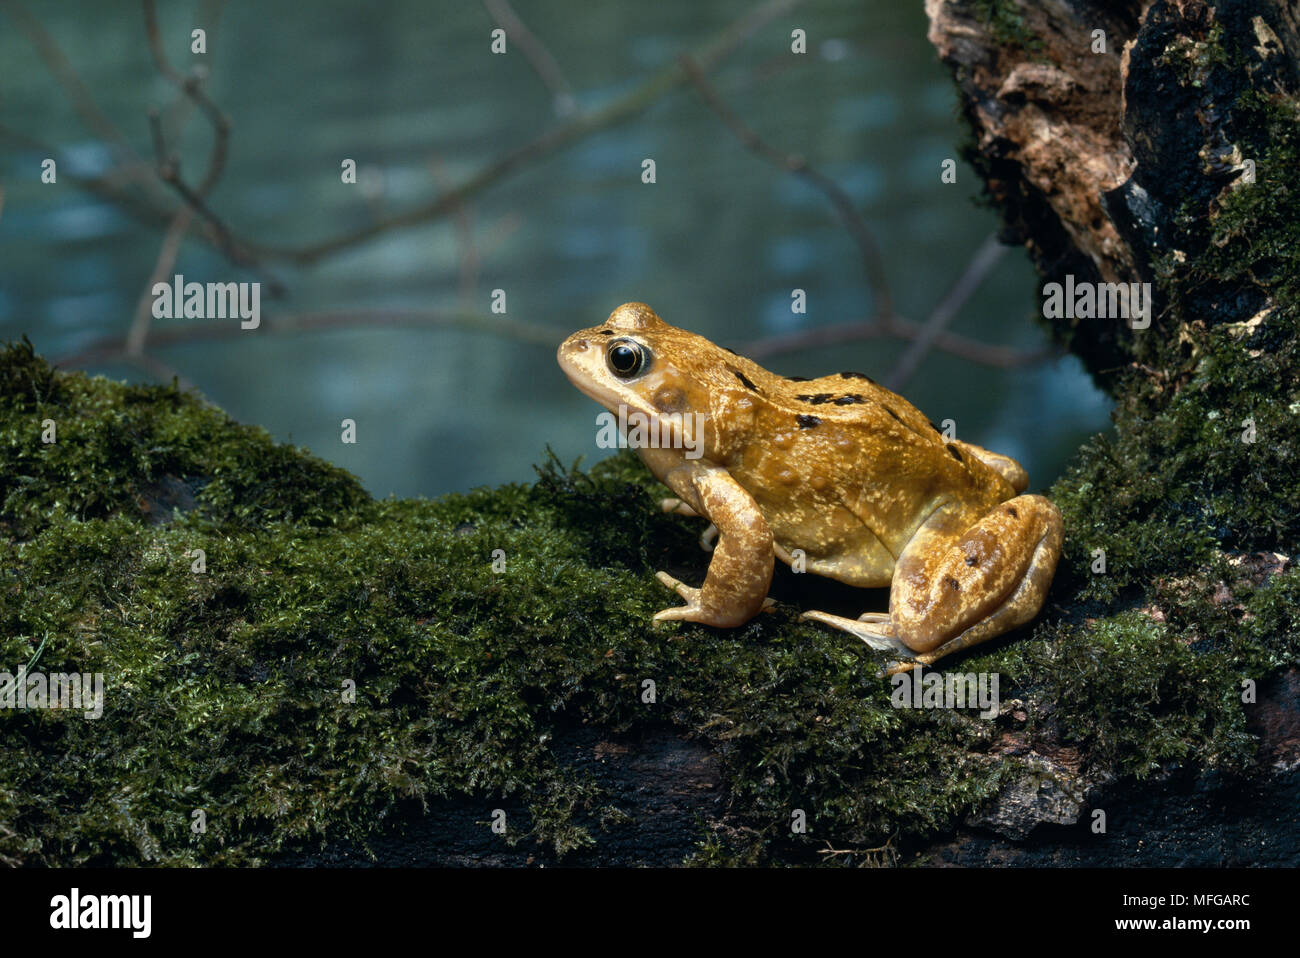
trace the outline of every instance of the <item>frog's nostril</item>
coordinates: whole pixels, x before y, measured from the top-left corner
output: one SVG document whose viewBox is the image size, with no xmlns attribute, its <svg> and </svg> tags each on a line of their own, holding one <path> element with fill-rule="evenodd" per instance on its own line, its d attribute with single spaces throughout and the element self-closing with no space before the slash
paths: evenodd
<svg viewBox="0 0 1300 958">
<path fill-rule="evenodd" d="M 572 346 L 575 351 L 580 351 L 585 350 L 588 346 L 588 341 L 584 339 L 573 341 Z"/>
</svg>

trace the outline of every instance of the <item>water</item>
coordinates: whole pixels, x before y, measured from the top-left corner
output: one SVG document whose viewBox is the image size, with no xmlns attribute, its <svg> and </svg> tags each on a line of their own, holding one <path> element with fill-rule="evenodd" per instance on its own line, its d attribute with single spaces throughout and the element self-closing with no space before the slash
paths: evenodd
<svg viewBox="0 0 1300 958">
<path fill-rule="evenodd" d="M 152 348 L 151 354 L 232 414 L 356 472 L 375 495 L 427 495 L 529 477 L 548 443 L 565 460 L 606 456 L 594 446 L 597 406 L 568 385 L 552 355 L 562 333 L 600 322 L 621 301 L 646 300 L 665 318 L 728 345 L 869 316 L 874 305 L 857 249 L 823 195 L 745 151 L 692 89 L 684 86 L 631 120 L 526 166 L 473 199 L 464 215 L 391 233 L 306 267 L 267 261 L 288 296 L 263 303 L 265 326 L 276 316 L 355 312 L 363 317 L 347 328 L 293 333 L 243 332 Z M 490 54 L 490 16 L 475 3 L 300 4 L 274 0 L 226 4 L 205 58 L 188 52 L 198 4 L 163 3 L 160 17 L 167 54 L 183 70 L 200 61 L 211 69 L 209 91 L 234 122 L 228 167 L 210 203 L 241 235 L 275 246 L 309 243 L 425 201 L 558 122 L 549 96 L 518 51 Z M 927 43 L 920 5 L 822 1 L 773 20 L 710 76 L 731 107 L 774 146 L 803 155 L 846 190 L 878 237 L 899 313 L 921 322 L 998 221 L 974 202 L 978 181 L 963 163 L 955 186 L 940 183 L 940 165 L 962 137 L 952 83 Z M 0 125 L 53 145 L 60 163 L 57 185 L 39 183 L 43 151 L 0 137 L 0 180 L 7 194 L 0 224 L 0 339 L 26 334 L 50 358 L 73 356 L 104 336 L 123 337 L 158 254 L 162 233 L 74 186 L 69 175 L 104 173 L 113 155 L 81 120 L 15 24 L 0 13 Z M 933 420 L 955 419 L 960 436 L 1022 459 L 1036 489 L 1052 481 L 1083 437 L 1107 426 L 1108 406 L 1073 360 L 1003 371 L 934 351 L 903 392 Z M 633 89 L 683 51 L 700 48 L 752 4 L 539 1 L 515 6 L 556 58 L 582 109 L 594 110 Z M 147 110 L 172 103 L 176 93 L 152 66 L 137 6 L 47 1 L 28 6 L 66 54 L 102 111 L 142 157 L 152 156 Z M 1030 317 L 1038 302 L 1035 277 L 1023 250 L 1011 250 L 953 323 L 953 331 L 993 343 L 1035 348 L 1046 338 Z M 764 363 L 778 372 L 808 376 L 855 368 L 884 381 L 905 344 L 876 340 L 777 356 Z M 194 239 L 183 246 L 174 271 L 198 281 L 262 280 Z M 487 328 L 379 326 L 364 319 L 387 309 L 449 316 L 469 309 Z M 182 170 L 193 183 L 204 169 L 210 129 L 194 116 L 183 139 Z M 109 356 L 83 364 L 90 371 L 138 381 L 162 375 Z M 492 289 L 506 290 L 508 319 L 542 334 L 514 337 L 488 311 Z M 155 320 L 159 334 L 221 320 Z M 356 159 L 363 185 L 340 183 L 342 159 Z M 807 30 L 808 54 L 790 54 L 790 30 Z M 790 313 L 790 290 L 807 290 L 808 314 Z M 343 419 L 357 422 L 357 445 L 341 443 Z M 645 157 L 656 160 L 657 183 L 640 182 Z M 476 252 L 465 266 L 465 237 Z"/>
</svg>

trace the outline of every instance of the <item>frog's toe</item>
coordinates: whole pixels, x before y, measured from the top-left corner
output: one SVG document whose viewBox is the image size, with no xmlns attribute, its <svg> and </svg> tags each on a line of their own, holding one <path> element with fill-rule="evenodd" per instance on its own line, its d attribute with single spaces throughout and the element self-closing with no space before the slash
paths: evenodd
<svg viewBox="0 0 1300 958">
<path fill-rule="evenodd" d="M 674 578 L 666 572 L 654 572 L 655 578 L 686 600 L 685 606 L 674 606 L 655 613 L 654 620 L 658 623 L 675 619 L 683 619 L 708 625 L 734 625 L 737 623 L 724 623 L 724 621 L 715 621 L 716 616 L 706 615 L 703 607 L 701 590 L 692 585 L 687 585 L 678 578 Z M 763 599 L 762 607 L 757 611 L 768 612 L 776 603 L 776 599 L 769 597 Z"/>
<path fill-rule="evenodd" d="M 874 650 L 892 652 L 910 659 L 916 654 L 893 635 L 888 615 L 877 613 L 867 613 L 880 618 L 861 620 L 851 619 L 819 611 L 807 611 L 801 614 L 800 618 L 816 621 L 856 636 Z"/>
<path fill-rule="evenodd" d="M 666 572 L 655 572 L 653 576 L 688 602 L 699 602 L 699 591 L 691 585 L 687 585 L 678 578 L 674 578 Z M 661 611 L 659 615 L 664 615 Z"/>
<path fill-rule="evenodd" d="M 719 534 L 719 530 L 716 524 L 711 523 L 701 534 L 699 538 L 699 544 L 702 550 L 708 552 L 714 551 Z"/>
<path fill-rule="evenodd" d="M 660 501 L 660 507 L 664 513 L 681 515 L 687 517 L 698 517 L 698 513 L 680 498 L 665 498 Z"/>
<path fill-rule="evenodd" d="M 661 610 L 652 617 L 652 621 L 656 622 L 675 621 L 679 620 L 694 621 L 700 610 L 695 605 L 687 604 L 687 605 L 672 607 Z"/>
</svg>

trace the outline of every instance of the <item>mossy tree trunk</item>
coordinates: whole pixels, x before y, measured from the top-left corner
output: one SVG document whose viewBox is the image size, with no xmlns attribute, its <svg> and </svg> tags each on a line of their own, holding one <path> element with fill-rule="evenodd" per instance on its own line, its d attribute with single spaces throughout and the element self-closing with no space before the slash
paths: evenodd
<svg viewBox="0 0 1300 958">
<path fill-rule="evenodd" d="M 1147 319 L 1099 316 L 1096 305 L 1044 316 L 1054 336 L 1081 360 L 1116 403 L 1114 435 L 1088 445 L 1052 492 L 1067 516 L 1067 552 L 1053 597 L 1063 623 L 1104 659 L 1125 631 L 1158 636 L 1138 657 L 1114 656 L 1104 667 L 1125 670 L 1164 657 L 1175 643 L 1201 656 L 1223 654 L 1220 696 L 1237 696 L 1254 757 L 1245 777 L 1230 779 L 1225 808 L 1262 790 L 1294 797 L 1300 753 L 1300 713 L 1297 709 L 1297 591 L 1293 560 L 1300 545 L 1300 354 L 1296 350 L 1300 313 L 1300 13 L 1287 0 L 1127 0 L 926 0 L 931 42 L 953 73 L 974 140 L 967 154 L 1005 223 L 1005 236 L 1027 247 L 1048 290 L 1102 284 L 1148 284 L 1155 301 Z M 1130 751 L 1105 733 L 1085 738 L 1082 784 L 1095 786 L 1117 772 L 1172 774 L 1179 764 L 1192 768 L 1183 790 L 1205 786 L 1204 770 L 1221 767 L 1222 753 L 1205 741 L 1184 752 L 1164 754 L 1154 737 Z M 1244 834 L 1229 836 L 1207 818 L 1201 830 L 1147 834 L 1183 848 L 1167 861 L 1252 862 Z M 1171 658 L 1145 692 L 1117 677 L 1112 691 L 1136 704 L 1190 694 Z M 1125 799 L 1137 819 L 1169 800 L 1168 781 Z M 1048 710 L 1075 707 L 1069 697 L 1090 695 L 1083 685 L 1060 681 Z M 1294 863 L 1297 850 L 1293 826 L 1283 846 Z M 1105 862 L 1107 858 L 1078 853 L 1071 860 Z M 1091 790 L 1092 801 L 1105 805 L 1104 790 Z M 1048 751 L 1059 727 L 1037 746 Z M 1262 605 L 1276 613 L 1261 624 Z"/>
<path fill-rule="evenodd" d="M 1008 237 L 1027 246 L 1046 282 L 1149 282 L 1157 294 L 1155 322 L 1139 333 L 1118 322 L 1088 317 L 1054 320 L 1054 332 L 1115 395 L 1137 392 L 1135 370 L 1171 381 L 1184 379 L 1195 365 L 1200 330 L 1253 321 L 1269 310 L 1268 326 L 1285 330 L 1297 279 L 1295 153 L 1300 37 L 1295 4 L 1257 0 L 1211 4 L 1201 0 L 1097 3 L 1072 0 L 927 0 L 931 42 L 953 71 L 976 142 L 969 155 L 1004 218 Z"/>
</svg>

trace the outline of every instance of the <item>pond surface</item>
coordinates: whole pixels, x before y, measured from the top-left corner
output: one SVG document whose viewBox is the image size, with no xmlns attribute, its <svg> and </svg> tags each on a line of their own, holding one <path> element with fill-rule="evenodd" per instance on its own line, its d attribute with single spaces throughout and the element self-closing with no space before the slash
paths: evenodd
<svg viewBox="0 0 1300 958">
<path fill-rule="evenodd" d="M 200 282 L 279 280 L 286 295 L 262 301 L 264 330 L 243 333 L 233 320 L 154 320 L 154 334 L 223 325 L 221 335 L 148 347 L 153 369 L 100 354 L 79 365 L 116 378 L 164 381 L 172 370 L 241 421 L 255 423 L 358 474 L 374 495 L 426 495 L 528 478 L 549 444 L 564 461 L 608 455 L 595 447 L 597 406 L 570 386 L 553 359 L 563 333 L 598 323 L 624 300 L 647 301 L 667 320 L 729 345 L 864 319 L 876 306 L 858 249 L 824 194 L 746 151 L 692 87 L 682 85 L 634 117 L 523 166 L 471 199 L 458 215 L 379 236 L 306 267 L 268 259 L 260 271 L 238 268 L 197 238 L 182 245 L 173 271 Z M 163 3 L 160 36 L 178 68 L 207 65 L 210 95 L 233 120 L 228 163 L 209 203 L 238 234 L 270 247 L 312 243 L 420 204 L 564 120 L 516 44 L 502 57 L 489 51 L 494 21 L 479 3 L 237 2 L 226 3 L 215 26 L 204 12 L 217 4 Z M 803 156 L 846 191 L 878 239 L 897 311 L 923 322 L 998 222 L 994 213 L 975 204 L 979 181 L 958 158 L 956 184 L 941 183 L 941 162 L 956 157 L 962 136 L 952 82 L 928 45 L 920 4 L 820 1 L 769 21 L 709 76 L 730 107 L 775 148 Z M 31 139 L 0 136 L 0 339 L 27 335 L 48 358 L 74 357 L 107 336 L 124 337 L 157 260 L 163 234 L 72 182 L 110 171 L 115 156 L 81 118 L 15 21 L 0 14 L 0 127 Z M 1052 481 L 1082 438 L 1108 425 L 1108 406 L 1073 359 L 999 370 L 935 350 L 903 391 L 931 420 L 955 419 L 959 436 L 1021 459 L 1038 489 Z M 583 111 L 599 110 L 727 29 L 752 3 L 516 1 L 516 9 L 549 50 Z M 163 107 L 167 130 L 176 127 L 175 90 L 152 65 L 139 6 L 48 1 L 27 6 L 65 55 L 99 109 L 140 157 L 152 158 L 148 109 Z M 984 342 L 1034 349 L 1046 341 L 1032 317 L 1041 299 L 1026 254 L 1009 250 L 955 319 L 951 330 Z M 808 376 L 854 368 L 886 382 L 906 343 L 873 340 L 775 355 L 763 363 L 779 373 Z M 197 114 L 184 127 L 181 171 L 194 183 L 205 168 L 211 130 Z M 276 317 L 353 316 L 339 328 L 274 333 Z M 394 314 L 470 318 L 474 325 L 392 325 Z M 190 54 L 190 30 L 208 24 L 208 54 Z M 58 158 L 58 183 L 40 183 L 41 160 Z M 343 159 L 357 160 L 360 183 L 341 183 Z M 807 54 L 789 51 L 794 28 L 807 31 Z M 505 316 L 490 312 L 493 289 L 506 292 Z M 340 441 L 345 418 L 357 422 L 357 444 Z M 807 313 L 790 311 L 795 288 L 807 291 Z M 641 182 L 645 158 L 655 159 L 656 183 Z"/>
</svg>

